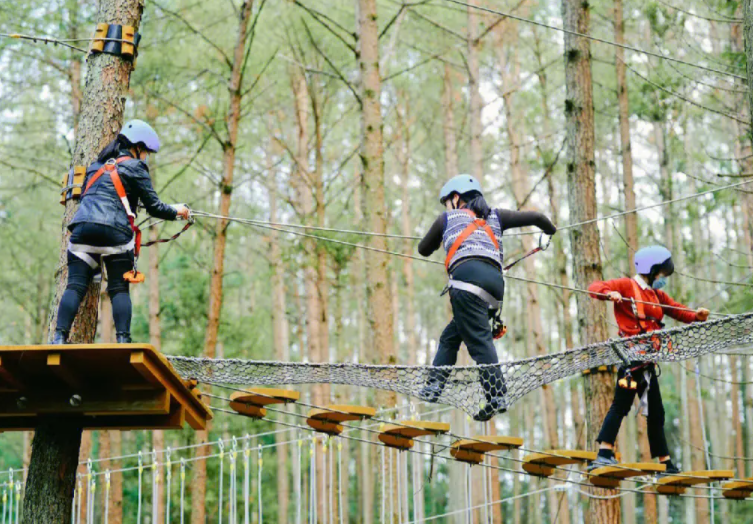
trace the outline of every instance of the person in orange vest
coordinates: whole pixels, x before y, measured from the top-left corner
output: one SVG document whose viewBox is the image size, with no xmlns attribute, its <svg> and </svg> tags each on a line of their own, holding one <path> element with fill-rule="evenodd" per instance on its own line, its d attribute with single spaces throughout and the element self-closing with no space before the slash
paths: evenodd
<svg viewBox="0 0 753 524">
<path fill-rule="evenodd" d="M 506 386 L 499 366 L 490 366 L 499 362 L 493 340 L 505 334 L 500 314 L 504 293 L 502 238 L 506 230 L 534 225 L 550 236 L 556 234 L 556 226 L 540 212 L 491 209 L 484 198 L 480 183 L 472 176 L 464 174 L 453 177 L 441 188 L 438 201 L 446 208 L 437 218 L 418 246 L 418 253 L 427 257 L 443 247 L 446 251 L 445 266 L 450 280 L 444 292 L 449 292 L 453 318 L 441 334 L 432 366 L 455 366 L 462 342 L 471 356 L 478 364 L 486 365 L 478 372 L 486 402 L 473 417 L 478 421 L 488 421 L 496 414 L 507 411 Z M 432 369 L 428 374 L 427 383 L 417 395 L 427 402 L 438 402 L 449 378 L 449 371 Z"/>
<path fill-rule="evenodd" d="M 709 310 L 702 308 L 693 310 L 675 301 L 661 289 L 666 286 L 667 278 L 674 273 L 671 251 L 659 245 L 640 249 L 635 256 L 636 277 L 630 278 L 621 278 L 604 282 L 600 281 L 594 282 L 588 287 L 593 299 L 614 301 L 614 313 L 621 336 L 628 337 L 662 329 L 665 325 L 661 322 L 665 314 L 674 319 L 686 323 L 708 320 Z M 648 362 L 632 362 L 619 369 L 614 399 L 597 438 L 599 449 L 596 459 L 589 465 L 589 470 L 618 463 L 614 455 L 614 445 L 623 419 L 629 412 L 636 394 L 641 398 L 642 411 L 647 417 L 647 433 L 652 457 L 666 465 L 666 474 L 675 474 L 681 470 L 672 463 L 664 430 L 665 414 L 655 364 Z"/>
<path fill-rule="evenodd" d="M 149 215 L 166 220 L 189 219 L 191 211 L 183 204 L 169 205 L 162 202 L 153 188 L 146 161 L 148 155 L 160 151 L 160 141 L 154 129 L 145 122 L 133 119 L 125 124 L 116 138 L 101 151 L 96 161 L 88 167 L 80 204 L 68 228 L 71 232 L 67 253 L 68 281 L 59 305 L 56 328 L 52 335 L 51 344 L 65 344 L 82 300 L 92 280 L 101 275 L 101 264 L 106 265 L 108 280 L 107 290 L 111 300 L 117 343 L 131 343 L 130 331 L 132 307 L 129 291 L 129 273 L 136 278 L 135 261 L 140 244 L 140 233 L 134 222 L 137 205 L 141 202 Z"/>
</svg>

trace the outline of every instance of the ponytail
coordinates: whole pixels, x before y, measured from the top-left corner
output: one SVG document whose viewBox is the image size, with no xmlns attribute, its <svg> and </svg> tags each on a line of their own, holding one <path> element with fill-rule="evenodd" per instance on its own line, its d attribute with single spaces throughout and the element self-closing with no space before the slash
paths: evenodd
<svg viewBox="0 0 753 524">
<path fill-rule="evenodd" d="M 97 162 L 103 164 L 110 160 L 118 157 L 121 150 L 125 149 L 130 150 L 133 146 L 129 140 L 122 135 L 119 135 L 102 150 L 97 158 Z"/>
<path fill-rule="evenodd" d="M 491 213 L 491 209 L 480 192 L 476 191 L 472 191 L 461 195 L 461 199 L 467 203 L 466 207 L 472 211 L 473 211 L 476 216 L 486 220 Z"/>
</svg>

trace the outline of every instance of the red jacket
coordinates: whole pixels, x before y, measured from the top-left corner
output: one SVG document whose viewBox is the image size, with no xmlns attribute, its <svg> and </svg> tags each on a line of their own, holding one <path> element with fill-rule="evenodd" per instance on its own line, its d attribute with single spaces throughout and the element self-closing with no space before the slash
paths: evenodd
<svg viewBox="0 0 753 524">
<path fill-rule="evenodd" d="M 661 329 L 660 323 L 665 313 L 670 317 L 682 322 L 689 323 L 696 321 L 696 311 L 689 311 L 686 306 L 675 301 L 663 291 L 650 288 L 644 288 L 636 283 L 641 295 L 636 297 L 631 278 L 624 277 L 603 282 L 599 281 L 594 282 L 589 286 L 588 290 L 593 298 L 601 300 L 609 300 L 604 294 L 615 291 L 621 294 L 626 300 L 614 304 L 614 314 L 622 336 L 633 336 L 641 333 L 641 327 L 633 311 L 631 301 L 626 299 L 632 298 L 646 302 L 655 303 L 682 308 L 687 310 L 662 307 L 658 305 L 643 304 L 644 312 L 647 318 L 644 324 L 647 332 Z M 598 293 L 603 295 L 593 295 Z"/>
</svg>

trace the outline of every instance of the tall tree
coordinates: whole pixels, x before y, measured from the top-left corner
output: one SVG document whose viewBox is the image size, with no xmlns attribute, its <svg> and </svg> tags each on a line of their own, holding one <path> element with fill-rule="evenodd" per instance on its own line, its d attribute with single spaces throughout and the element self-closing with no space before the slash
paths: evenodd
<svg viewBox="0 0 753 524">
<path fill-rule="evenodd" d="M 53 418 L 40 422 L 35 433 L 23 508 L 25 522 L 70 523 L 76 470 L 82 429 L 75 420 Z M 90 57 L 77 131 L 77 138 L 72 161 L 72 165 L 89 165 L 102 148 L 116 137 L 122 125 L 124 105 L 122 101 L 127 94 L 133 64 L 120 57 L 102 53 Z M 139 26 L 143 5 L 137 0 L 101 0 L 96 20 L 104 23 Z M 99 283 L 93 283 L 80 309 L 72 336 L 73 341 L 83 343 L 94 342 L 97 321 L 99 290 Z M 59 261 L 62 269 L 56 276 L 56 287 L 48 333 L 52 333 L 57 319 L 57 309 L 67 282 L 67 228 L 78 206 L 72 201 L 67 203 L 63 221 L 62 237 Z"/>
<path fill-rule="evenodd" d="M 223 172 L 220 187 L 220 196 L 219 215 L 229 216 L 233 189 L 233 182 L 236 164 L 236 153 L 239 127 L 242 115 L 242 102 L 245 94 L 243 82 L 247 59 L 246 49 L 249 44 L 249 27 L 253 10 L 253 0 L 245 0 L 240 7 L 236 40 L 231 62 L 226 56 L 230 72 L 227 86 L 229 97 L 228 108 L 225 117 L 227 136 L 222 143 L 223 156 L 222 161 Z M 216 354 L 223 298 L 223 286 L 228 220 L 219 219 L 216 226 L 213 249 L 213 259 L 210 280 L 209 298 L 204 346 L 204 356 L 213 358 Z M 192 523 L 203 524 L 206 514 L 206 461 L 200 460 L 194 464 L 194 481 L 192 485 Z M 196 438 L 198 442 L 206 442 L 208 438 L 208 430 L 197 431 Z M 209 454 L 206 446 L 197 447 L 197 453 Z"/>
<path fill-rule="evenodd" d="M 381 105 L 381 80 L 379 68 L 379 33 L 376 0 L 358 0 L 358 59 L 360 75 L 360 91 L 362 134 L 362 145 L 360 155 L 363 168 L 362 182 L 364 195 L 364 210 L 366 219 L 370 221 L 371 231 L 383 234 L 387 232 L 389 214 L 386 204 L 386 190 L 384 176 L 384 153 Z M 367 290 L 371 338 L 373 342 L 372 362 L 392 365 L 398 363 L 395 345 L 389 272 L 389 255 L 374 251 L 367 258 Z M 383 408 L 394 407 L 397 403 L 396 393 L 380 391 L 377 397 L 379 406 Z M 381 250 L 387 250 L 386 237 L 376 236 L 370 239 L 371 247 Z M 399 515 L 395 513 L 394 518 L 399 520 Z M 397 509 L 397 503 L 390 506 Z"/>
<path fill-rule="evenodd" d="M 565 113 L 567 137 L 567 153 L 568 199 L 570 210 L 570 221 L 574 224 L 596 218 L 597 208 L 595 184 L 594 129 L 594 115 L 590 41 L 573 33 L 588 34 L 590 23 L 590 4 L 576 0 L 562 0 L 564 27 L 571 32 L 564 35 L 565 47 L 564 51 L 566 86 Z M 573 255 L 573 274 L 576 287 L 584 290 L 592 281 L 603 280 L 599 232 L 596 222 L 571 228 L 571 243 Z M 613 375 L 606 373 L 591 373 L 585 377 L 586 410 L 588 423 L 587 442 L 593 443 L 611 403 L 614 391 Z M 608 339 L 608 334 L 605 320 L 606 308 L 602 302 L 593 300 L 587 295 L 580 293 L 577 297 L 581 343 L 588 344 Z M 591 499 L 589 509 L 592 524 L 620 522 L 620 499 Z"/>
</svg>

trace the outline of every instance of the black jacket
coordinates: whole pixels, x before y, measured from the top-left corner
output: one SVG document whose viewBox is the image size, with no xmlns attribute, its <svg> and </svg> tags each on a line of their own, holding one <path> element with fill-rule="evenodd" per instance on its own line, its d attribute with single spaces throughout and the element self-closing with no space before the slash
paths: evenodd
<svg viewBox="0 0 753 524">
<path fill-rule="evenodd" d="M 109 175 L 105 172 L 82 197 L 79 207 L 74 216 L 73 220 L 69 225 L 69 229 L 80 223 L 90 223 L 99 224 L 115 228 L 126 233 L 132 233 L 125 209 L 117 194 Z M 142 161 L 132 158 L 117 165 L 118 173 L 125 189 L 132 212 L 136 212 L 139 200 L 150 215 L 159 219 L 176 220 L 177 212 L 173 207 L 162 202 L 153 188 L 147 164 Z M 102 167 L 101 163 L 95 162 L 88 167 L 84 185 L 84 189 L 92 176 Z M 117 157 L 124 156 L 132 157 L 129 151 L 121 151 Z"/>
</svg>

